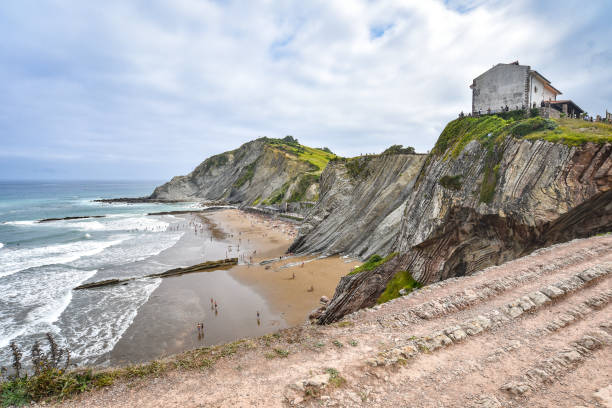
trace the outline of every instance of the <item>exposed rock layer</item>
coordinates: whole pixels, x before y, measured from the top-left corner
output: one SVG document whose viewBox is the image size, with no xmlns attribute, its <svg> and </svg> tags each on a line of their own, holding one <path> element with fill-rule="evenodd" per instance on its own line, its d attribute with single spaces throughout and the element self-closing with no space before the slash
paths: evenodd
<svg viewBox="0 0 612 408">
<path fill-rule="evenodd" d="M 240 148 L 208 158 L 187 175 L 175 177 L 170 181 L 156 188 L 150 198 L 158 200 L 212 200 L 238 204 L 251 205 L 280 194 L 278 202 L 286 202 L 298 188 L 303 190 L 303 200 L 314 200 L 318 194 L 318 184 L 314 177 L 304 185 L 303 176 L 318 172 L 316 166 L 290 153 L 278 144 L 270 144 L 269 139 L 261 138 L 244 144 Z"/>
<path fill-rule="evenodd" d="M 345 314 L 363 307 L 373 305 L 395 272 L 408 269 L 419 282 L 429 283 L 457 276 L 469 275 L 488 266 L 496 265 L 525 254 L 537 248 L 570 239 L 612 230 L 612 144 L 597 144 L 589 143 L 576 147 L 543 141 L 529 141 L 507 137 L 503 143 L 495 147 L 499 160 L 491 163 L 491 149 L 476 141 L 468 143 L 457 157 L 441 154 L 430 154 L 416 182 L 404 187 L 409 190 L 398 232 L 388 252 L 397 251 L 401 254 L 390 263 L 374 270 L 343 278 L 325 313 L 320 317 L 319 322 L 326 323 L 337 320 Z M 489 202 L 482 202 L 482 183 L 490 172 L 486 166 L 495 166 L 494 190 Z M 460 176 L 461 183 L 453 188 L 443 186 L 440 180 L 446 176 Z"/>
<path fill-rule="evenodd" d="M 426 160 L 426 155 L 410 154 L 391 154 L 352 159 L 356 161 L 361 170 L 358 176 L 351 175 L 344 161 L 330 162 L 322 174 L 320 186 L 321 192 L 319 200 L 303 222 L 298 237 L 289 250 L 293 252 L 303 252 L 348 253 L 361 257 L 367 257 L 375 253 L 388 253 L 394 243 L 406 201 L 411 193 L 414 183 Z"/>
</svg>

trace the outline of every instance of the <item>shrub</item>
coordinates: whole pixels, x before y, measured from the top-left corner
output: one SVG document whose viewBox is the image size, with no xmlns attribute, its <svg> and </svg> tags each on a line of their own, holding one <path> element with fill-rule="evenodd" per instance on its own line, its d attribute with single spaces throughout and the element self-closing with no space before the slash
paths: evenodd
<svg viewBox="0 0 612 408">
<path fill-rule="evenodd" d="M 519 122 L 509 127 L 509 133 L 516 137 L 522 137 L 527 135 L 527 134 L 543 130 L 554 130 L 557 126 L 555 122 L 551 120 L 542 118 L 538 116 L 525 120 Z"/>
<path fill-rule="evenodd" d="M 375 254 L 370 257 L 365 263 L 351 271 L 348 275 L 353 275 L 365 271 L 370 271 L 394 258 L 397 254 L 399 253 L 395 252 L 388 255 L 387 257 L 383 258 L 379 255 Z"/>
<path fill-rule="evenodd" d="M 393 145 L 388 148 L 382 153 L 383 155 L 404 154 L 414 154 L 416 149 L 412 148 L 414 147 L 408 146 L 404 148 L 403 145 Z"/>
<path fill-rule="evenodd" d="M 423 285 L 414 279 L 409 271 L 398 271 L 388 283 L 384 292 L 380 296 L 377 301 L 378 304 L 384 303 L 396 298 L 400 296 L 400 290 L 405 289 L 409 292 L 415 289 L 421 288 Z"/>
<path fill-rule="evenodd" d="M 462 185 L 461 181 L 462 175 L 458 175 L 452 176 L 447 175 L 445 176 L 444 176 L 439 179 L 439 183 L 444 187 L 448 189 L 456 190 L 460 190 Z"/>
<path fill-rule="evenodd" d="M 353 178 L 357 179 L 358 178 L 367 178 L 370 174 L 367 168 L 368 162 L 371 160 L 372 156 L 364 156 L 362 157 L 358 157 L 349 159 L 345 162 L 345 166 L 349 175 Z"/>
<path fill-rule="evenodd" d="M 332 368 L 327 368 L 325 373 L 329 374 L 329 384 L 334 387 L 339 387 L 343 386 L 346 382 L 346 379 L 342 377 L 336 369 Z"/>
</svg>

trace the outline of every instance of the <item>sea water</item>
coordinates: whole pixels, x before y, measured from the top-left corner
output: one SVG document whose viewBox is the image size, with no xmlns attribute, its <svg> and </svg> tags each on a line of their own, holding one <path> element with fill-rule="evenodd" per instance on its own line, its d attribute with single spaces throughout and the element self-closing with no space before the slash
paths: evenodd
<svg viewBox="0 0 612 408">
<path fill-rule="evenodd" d="M 8 345 L 15 341 L 26 353 L 36 340 L 44 340 L 45 333 L 52 333 L 60 345 L 70 349 L 73 362 L 101 364 L 136 316 L 139 307 L 144 304 L 160 283 L 159 279 L 138 278 L 147 274 L 165 270 L 165 266 L 139 262 L 173 246 L 184 232 L 168 227 L 177 219 L 171 215 L 151 216 L 146 213 L 189 209 L 196 207 L 196 203 L 162 204 L 107 204 L 92 201 L 101 198 L 148 196 L 159 182 L 0 182 L 0 367 L 8 367 L 12 363 Z M 73 288 L 88 280 L 101 280 L 109 277 L 134 277 L 138 279 L 126 286 L 74 291 Z M 105 217 L 38 223 L 40 219 L 101 215 Z"/>
</svg>

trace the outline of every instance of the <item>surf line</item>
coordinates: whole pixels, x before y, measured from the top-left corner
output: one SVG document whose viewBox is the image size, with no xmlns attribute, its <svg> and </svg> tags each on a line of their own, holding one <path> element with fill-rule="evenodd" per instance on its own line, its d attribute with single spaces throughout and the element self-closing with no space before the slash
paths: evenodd
<svg viewBox="0 0 612 408">
<path fill-rule="evenodd" d="M 74 288 L 74 290 L 88 289 L 106 286 L 109 286 L 121 284 L 127 284 L 127 282 L 137 279 L 148 278 L 162 278 L 182 275 L 184 274 L 204 271 L 212 269 L 218 269 L 233 266 L 238 264 L 238 258 L 230 258 L 214 261 L 210 261 L 183 268 L 176 268 L 160 273 L 152 274 L 141 277 L 134 277 L 123 279 L 119 279 L 117 278 L 82 284 Z"/>
</svg>

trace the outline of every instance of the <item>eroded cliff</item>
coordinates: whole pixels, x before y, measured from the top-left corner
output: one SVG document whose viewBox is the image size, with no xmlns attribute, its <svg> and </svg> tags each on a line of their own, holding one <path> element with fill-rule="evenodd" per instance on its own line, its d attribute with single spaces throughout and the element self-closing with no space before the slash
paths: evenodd
<svg viewBox="0 0 612 408">
<path fill-rule="evenodd" d="M 397 251 L 399 255 L 378 268 L 342 278 L 332 301 L 319 319 L 321 323 L 331 322 L 359 308 L 374 305 L 390 280 L 398 271 L 408 270 L 420 283 L 429 283 L 457 276 L 469 275 L 486 267 L 510 260 L 543 246 L 570 239 L 612 230 L 612 146 L 610 137 L 612 130 L 605 129 L 603 137 L 586 137 L 582 140 L 551 140 L 559 124 L 539 118 L 525 119 L 502 118 L 495 115 L 481 118 L 464 118 L 451 122 L 442 134 L 414 183 L 406 187 L 406 201 L 398 206 L 404 208 L 402 217 L 388 252 Z"/>
<path fill-rule="evenodd" d="M 372 254 L 389 252 L 395 240 L 407 199 L 426 159 L 426 155 L 410 154 L 384 154 L 380 155 L 335 160 L 329 163 L 322 175 L 320 185 L 321 192 L 319 200 L 305 219 L 300 229 L 299 236 L 288 251 L 295 252 L 347 253 L 361 257 L 366 257 Z"/>
<path fill-rule="evenodd" d="M 208 158 L 187 175 L 175 177 L 170 181 L 156 188 L 150 198 L 160 200 L 199 200 L 222 201 L 245 205 L 270 204 L 278 204 L 286 202 L 315 201 L 319 195 L 318 180 L 321 172 L 330 158 L 335 157 L 332 152 L 301 146 L 294 138 L 277 139 L 261 138 L 242 145 L 240 148 Z"/>
</svg>

